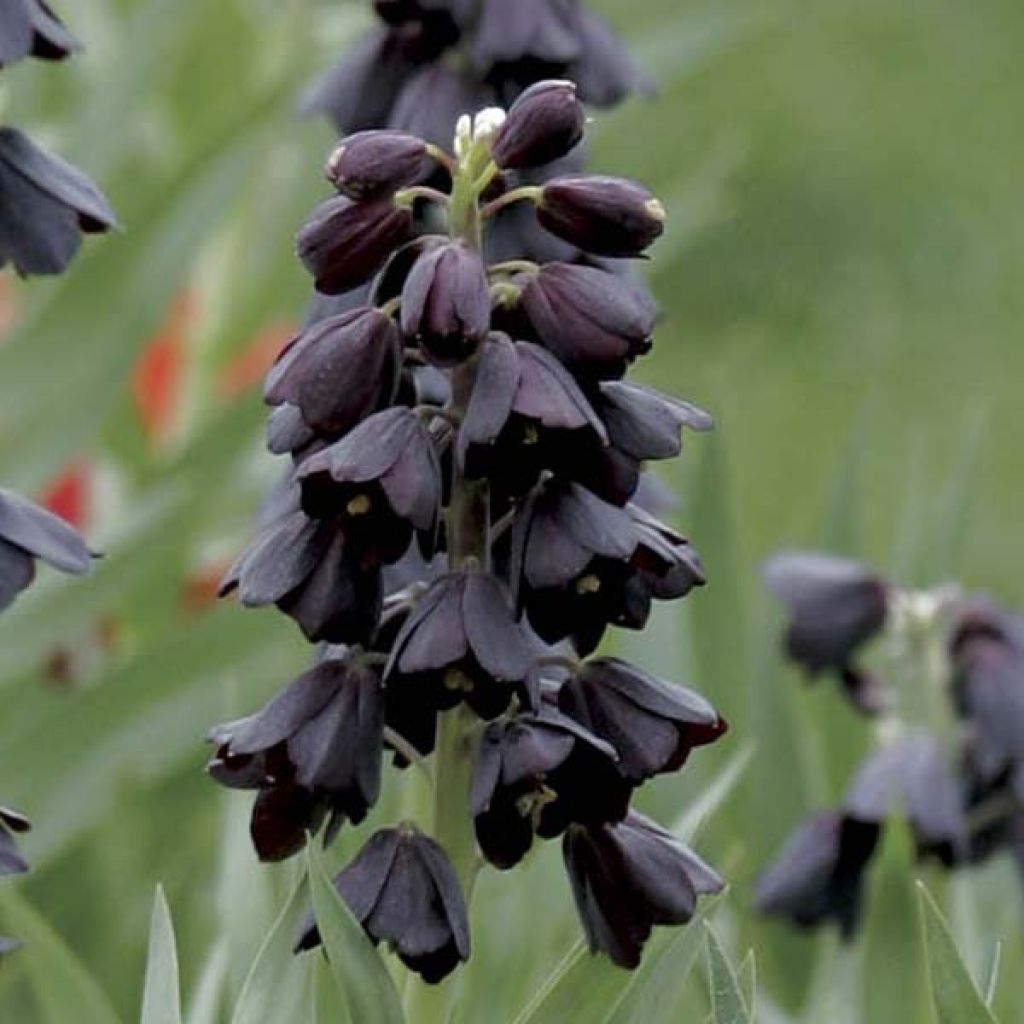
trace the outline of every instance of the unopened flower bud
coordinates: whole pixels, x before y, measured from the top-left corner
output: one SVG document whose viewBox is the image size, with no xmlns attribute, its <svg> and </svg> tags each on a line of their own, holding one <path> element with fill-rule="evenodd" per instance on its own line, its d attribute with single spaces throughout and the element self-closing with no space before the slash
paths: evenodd
<svg viewBox="0 0 1024 1024">
<path fill-rule="evenodd" d="M 470 356 L 489 331 L 491 303 L 486 275 L 480 255 L 457 240 L 430 250 L 419 257 L 408 277 L 402 292 L 401 327 L 406 336 L 416 340 L 430 359 L 440 366 L 455 365 Z"/>
<path fill-rule="evenodd" d="M 664 207 L 648 190 L 630 180 L 606 176 L 567 176 L 553 179 L 543 187 L 537 207 L 538 220 L 548 231 L 590 253 L 613 257 L 638 256 L 663 233 L 665 215 Z"/>
<path fill-rule="evenodd" d="M 499 168 L 510 169 L 541 166 L 563 157 L 579 143 L 583 136 L 585 120 L 584 110 L 576 95 L 576 88 L 571 82 L 551 80 L 537 83 L 525 91 L 511 107 L 505 120 L 497 132 L 491 146 L 492 157 Z"/>
<path fill-rule="evenodd" d="M 364 283 L 382 266 L 392 251 L 407 240 L 412 231 L 412 213 L 407 207 L 397 206 L 389 198 L 357 202 L 343 195 L 321 202 L 298 234 L 297 249 L 300 259 L 313 276 L 317 290 L 326 294 L 338 294 Z"/>
<path fill-rule="evenodd" d="M 522 293 L 522 308 L 543 343 L 570 368 L 579 368 L 603 377 L 620 377 L 633 359 L 649 350 L 657 313 L 655 305 L 643 291 L 630 281 L 597 268 L 561 263 L 550 263 L 529 279 Z"/>
<path fill-rule="evenodd" d="M 344 139 L 332 153 L 325 168 L 326 177 L 341 192 L 355 200 L 392 193 L 398 189 L 421 180 L 427 172 L 430 164 L 426 143 L 420 138 L 405 132 L 382 130 L 370 130 L 357 133 Z"/>
</svg>

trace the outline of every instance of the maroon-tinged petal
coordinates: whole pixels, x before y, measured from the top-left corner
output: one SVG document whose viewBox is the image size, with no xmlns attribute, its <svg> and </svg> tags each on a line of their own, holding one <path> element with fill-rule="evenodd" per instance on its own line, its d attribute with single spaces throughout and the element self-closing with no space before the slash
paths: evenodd
<svg viewBox="0 0 1024 1024">
<path fill-rule="evenodd" d="M 491 154 L 497 166 L 504 169 L 534 167 L 550 163 L 568 154 L 583 138 L 585 121 L 584 110 L 576 95 L 576 89 L 573 82 L 549 80 L 537 83 L 526 90 L 509 109 L 506 119 L 498 129 L 491 143 Z"/>
<path fill-rule="evenodd" d="M 412 213 L 407 207 L 395 205 L 390 198 L 356 201 L 344 196 L 337 196 L 322 203 L 316 208 L 299 233 L 297 241 L 298 255 L 314 279 L 317 290 L 327 294 L 339 294 L 362 284 L 383 266 L 389 255 L 409 238 L 412 230 Z"/>
<path fill-rule="evenodd" d="M 517 351 L 506 335 L 494 334 L 481 347 L 474 386 L 458 435 L 456 451 L 460 464 L 465 466 L 467 450 L 474 445 L 492 446 L 506 423 L 511 412 L 520 380 L 520 359 Z"/>
<path fill-rule="evenodd" d="M 607 176 L 578 175 L 556 178 L 544 185 L 537 206 L 538 220 L 544 228 L 561 238 L 592 254 L 613 257 L 640 256 L 664 231 L 665 212 L 663 206 L 647 189 L 629 180 Z"/>
<path fill-rule="evenodd" d="M 527 281 L 522 293 L 522 308 L 540 339 L 566 366 L 602 376 L 621 376 L 632 359 L 649 350 L 657 313 L 656 307 L 643 290 L 627 279 L 597 268 L 553 262 L 543 267 Z"/>
<path fill-rule="evenodd" d="M 405 132 L 377 129 L 358 132 L 343 139 L 330 156 L 325 171 L 327 178 L 342 193 L 354 199 L 364 199 L 387 194 L 418 181 L 426 176 L 432 164 L 424 140 Z"/>
<path fill-rule="evenodd" d="M 497 681 L 518 682 L 526 678 L 531 666 L 531 651 L 520 626 L 515 620 L 509 595 L 499 580 L 487 573 L 469 572 L 465 577 L 462 611 L 466 638 L 478 662 Z"/>
<path fill-rule="evenodd" d="M 611 443 L 624 452 L 641 461 L 672 458 L 679 454 L 682 448 L 680 436 L 683 428 L 704 432 L 713 429 L 713 418 L 695 405 L 648 388 L 619 381 L 606 381 L 600 385 L 600 398 L 596 406 L 606 426 Z"/>
<path fill-rule="evenodd" d="M 322 435 L 343 433 L 392 399 L 397 388 L 401 356 L 401 343 L 397 328 L 391 319 L 372 307 L 360 307 L 320 321 L 299 335 L 282 354 L 268 375 L 265 387 L 265 399 L 272 404 L 288 403 L 298 408 L 304 423 Z"/>
<path fill-rule="evenodd" d="M 459 240 L 427 250 L 416 260 L 402 290 L 401 325 L 403 333 L 410 339 L 416 341 L 431 360 L 439 366 L 455 365 L 469 357 L 486 336 L 490 326 L 491 300 L 484 267 L 480 255 Z"/>
</svg>

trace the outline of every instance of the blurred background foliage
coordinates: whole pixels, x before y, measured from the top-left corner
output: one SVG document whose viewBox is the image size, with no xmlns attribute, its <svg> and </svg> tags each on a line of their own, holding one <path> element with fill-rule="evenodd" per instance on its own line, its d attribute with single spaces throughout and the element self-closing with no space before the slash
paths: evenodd
<svg viewBox="0 0 1024 1024">
<path fill-rule="evenodd" d="M 652 669 L 702 688 L 733 722 L 730 741 L 697 756 L 682 778 L 653 787 L 647 808 L 669 825 L 695 805 L 718 805 L 696 844 L 734 883 L 715 911 L 716 928 L 738 963 L 749 946 L 758 953 L 758 1019 L 907 1024 L 931 1021 L 908 842 L 892 828 L 873 878 L 867 929 L 854 948 L 756 920 L 749 909 L 753 878 L 807 809 L 838 798 L 868 736 L 829 686 L 808 690 L 777 658 L 778 618 L 761 594 L 757 565 L 771 549 L 793 544 L 841 549 L 923 585 L 955 577 L 1021 604 L 1024 405 L 1017 394 L 1024 371 L 1020 169 L 1024 8 L 1012 1 L 876 0 L 600 0 L 660 85 L 660 96 L 599 116 L 593 166 L 646 181 L 665 199 L 671 218 L 651 271 L 666 316 L 653 354 L 638 375 L 714 410 L 719 432 L 696 441 L 666 479 L 683 495 L 679 518 L 706 557 L 712 585 L 679 608 L 660 609 L 650 632 L 613 641 Z M 139 1014 L 151 894 L 163 882 L 177 927 L 183 988 L 197 998 L 196 1022 L 221 986 L 229 1006 L 291 883 L 291 870 L 258 867 L 246 841 L 247 796 L 225 796 L 205 779 L 203 733 L 212 722 L 253 709 L 302 662 L 303 644 L 281 616 L 213 605 L 216 579 L 243 541 L 275 466 L 263 451 L 259 378 L 302 314 L 309 284 L 292 251 L 295 228 L 325 188 L 319 173 L 331 130 L 296 117 L 296 96 L 368 19 L 362 4 L 335 0 L 78 0 L 59 9 L 87 47 L 81 59 L 40 72 L 30 61 L 4 73 L 2 114 L 86 169 L 111 195 L 124 232 L 90 243 L 64 280 L 0 283 L 0 481 L 41 496 L 82 525 L 104 558 L 86 582 L 45 579 L 0 620 L 0 795 L 37 823 L 25 846 L 34 874 L 0 890 L 0 921 L 31 944 L 0 968 L 0 1018 L 14 1021 L 131 1020 Z M 485 875 L 475 910 L 478 963 L 463 1020 L 509 1020 L 577 935 L 555 843 L 513 876 Z M 1020 897 L 1012 864 L 1001 860 L 953 880 L 925 871 L 978 978 L 1001 940 L 1007 966 L 1024 956 Z M 1015 968 L 1005 971 L 995 1002 L 1003 1022 L 1024 1021 Z M 706 985 L 696 977 L 679 998 L 689 1020 L 708 1013 Z"/>
</svg>

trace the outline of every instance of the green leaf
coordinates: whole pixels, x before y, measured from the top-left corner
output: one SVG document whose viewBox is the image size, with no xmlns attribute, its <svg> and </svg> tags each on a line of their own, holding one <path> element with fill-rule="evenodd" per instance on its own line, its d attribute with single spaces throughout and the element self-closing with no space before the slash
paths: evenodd
<svg viewBox="0 0 1024 1024">
<path fill-rule="evenodd" d="M 933 1001 L 938 1021 L 942 1024 L 996 1024 L 996 1019 L 984 1001 L 959 952 L 947 922 L 923 883 L 917 882 L 919 905 L 925 942 L 926 960 Z"/>
<path fill-rule="evenodd" d="M 717 937 L 709 924 L 705 924 L 706 945 L 707 949 L 712 1010 L 712 1017 L 714 1024 L 751 1024 L 752 1018 L 740 986 L 736 972 L 726 955 Z"/>
<path fill-rule="evenodd" d="M 147 962 L 140 1024 L 181 1024 L 182 1018 L 180 995 L 178 960 L 174 930 L 169 908 L 162 886 L 157 885 L 152 911 Z"/>
<path fill-rule="evenodd" d="M 399 998 L 385 964 L 327 876 L 314 843 L 307 846 L 307 869 L 313 906 L 318 928 L 335 979 L 347 1006 L 351 1020 L 357 1022 L 372 1021 L 376 1024 L 403 1024 L 404 1018 Z"/>
<path fill-rule="evenodd" d="M 646 1024 L 673 1024 L 682 1018 L 684 992 L 700 949 L 701 932 L 694 921 L 688 926 L 656 935 L 645 952 L 643 961 L 628 988 L 605 1019 L 603 1024 L 631 1024 L 642 1021 Z M 713 904 L 709 901 L 702 914 Z"/>
<path fill-rule="evenodd" d="M 280 1024 L 284 1021 L 300 1020 L 300 1008 L 305 1006 L 307 995 L 307 965 L 293 954 L 295 935 L 305 907 L 307 888 L 303 877 L 297 883 L 269 933 L 251 967 L 231 1019 L 232 1024 Z"/>
<path fill-rule="evenodd" d="M 228 965 L 227 944 L 222 940 L 217 942 L 205 960 L 199 980 L 189 1006 L 186 1019 L 187 1024 L 216 1024 L 220 1019 L 220 1009 Z"/>
<path fill-rule="evenodd" d="M 674 825 L 671 831 L 682 840 L 689 842 L 732 794 L 748 768 L 755 752 L 756 746 L 755 741 L 745 741 L 730 758 L 721 770 L 703 790 L 699 799 L 693 803 Z"/>
<path fill-rule="evenodd" d="M 756 957 L 753 949 L 750 949 L 737 970 L 737 975 L 746 1004 L 750 1011 L 751 1020 L 753 1019 L 757 1000 L 757 970 Z"/>
<path fill-rule="evenodd" d="M 521 1012 L 514 1018 L 514 1024 L 560 1024 L 568 1020 L 587 1020 L 600 1019 L 600 1014 L 616 1001 L 630 984 L 632 977 L 627 971 L 614 967 L 606 958 L 590 953 L 585 944 L 581 941 L 576 943 Z"/>
<path fill-rule="evenodd" d="M 14 954 L 21 959 L 38 1006 L 39 1016 L 33 1019 L 40 1024 L 117 1024 L 119 1019 L 102 989 L 78 957 L 44 919 L 8 886 L 0 902 L 5 929 L 25 942 L 25 948 Z"/>
<path fill-rule="evenodd" d="M 998 940 L 994 945 L 988 969 L 986 970 L 985 1002 L 991 1008 L 994 1002 L 998 983 L 1002 959 L 1003 943 Z"/>
</svg>

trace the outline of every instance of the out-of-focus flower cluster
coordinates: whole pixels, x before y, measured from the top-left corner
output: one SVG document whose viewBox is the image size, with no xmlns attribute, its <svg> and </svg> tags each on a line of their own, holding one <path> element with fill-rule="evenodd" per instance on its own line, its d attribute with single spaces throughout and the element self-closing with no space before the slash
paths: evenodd
<svg viewBox="0 0 1024 1024">
<path fill-rule="evenodd" d="M 113 226 L 115 218 L 104 196 L 84 174 L 58 157 L 41 150 L 16 128 L 0 125 L 0 269 L 10 264 L 22 275 L 62 273 L 79 248 L 82 232 L 103 232 Z M 34 579 L 38 559 L 59 570 L 78 575 L 88 571 L 92 557 L 83 539 L 61 517 L 6 489 L 0 488 L 0 611 L 5 610 Z M 0 0 L 0 69 L 28 57 L 60 61 L 79 48 L 76 40 L 42 0 Z M 17 812 L 0 807 L 0 876 L 29 870 L 16 848 L 13 834 L 28 830 L 29 822 Z M 0 937 L 0 956 L 17 944 Z"/>
<path fill-rule="evenodd" d="M 764 912 L 784 916 L 805 927 L 836 921 L 843 935 L 852 938 L 861 917 L 865 874 L 887 822 L 899 815 L 906 821 L 919 857 L 933 859 L 949 869 L 975 864 L 1004 849 L 1024 863 L 1024 620 L 982 596 L 965 597 L 956 586 L 921 592 L 903 590 L 856 562 L 823 554 L 789 553 L 775 556 L 765 568 L 768 587 L 784 602 L 790 615 L 785 644 L 787 654 L 811 676 L 833 671 L 857 709 L 874 717 L 876 744 L 855 773 L 840 807 L 817 812 L 796 830 L 758 884 L 758 904 Z M 860 664 L 864 646 L 881 637 L 881 671 L 868 673 Z"/>
<path fill-rule="evenodd" d="M 343 294 L 370 282 L 364 302 L 315 321 L 295 339 L 269 374 L 270 448 L 291 456 L 291 467 L 265 510 L 261 534 L 228 574 L 224 586 L 248 606 L 277 605 L 319 647 L 313 666 L 253 716 L 215 728 L 212 773 L 224 785 L 257 790 L 250 831 L 260 857 L 275 861 L 300 851 L 309 833 L 363 820 L 378 799 L 385 750 L 401 769 L 414 760 L 433 776 L 436 806 L 463 822 L 477 856 L 502 870 L 517 866 L 537 840 L 561 837 L 567 873 L 590 946 L 633 968 L 654 925 L 689 921 L 700 895 L 721 889 L 719 876 L 673 836 L 630 808 L 635 789 L 654 776 L 679 770 L 693 749 L 718 739 L 726 724 L 705 698 L 616 658 L 591 656 L 609 626 L 643 629 L 653 601 L 680 598 L 705 582 L 699 559 L 689 541 L 635 503 L 643 466 L 679 453 L 682 428 L 708 429 L 708 414 L 687 403 L 622 380 L 630 362 L 650 349 L 656 311 L 647 295 L 623 275 L 575 262 L 489 258 L 485 237 L 501 211 L 520 204 L 544 231 L 594 256 L 639 257 L 662 232 L 665 211 L 645 188 L 624 179 L 564 173 L 527 185 L 508 173 L 557 161 L 581 142 L 585 116 L 574 84 L 553 79 L 530 86 L 505 112 L 491 108 L 460 119 L 452 152 L 410 131 L 363 130 L 343 138 L 326 167 L 337 193 L 318 207 L 298 235 L 298 252 L 321 294 Z M 337 878 L 337 888 L 373 940 L 386 943 L 427 981 L 438 981 L 470 954 L 466 906 L 475 866 L 466 867 L 435 819 L 379 830 Z M 466 762 L 466 785 L 445 790 L 452 756 Z M 544 6 L 485 5 L 487 19 Z M 299 944 L 304 949 L 320 941 L 312 925 Z"/>
</svg>

